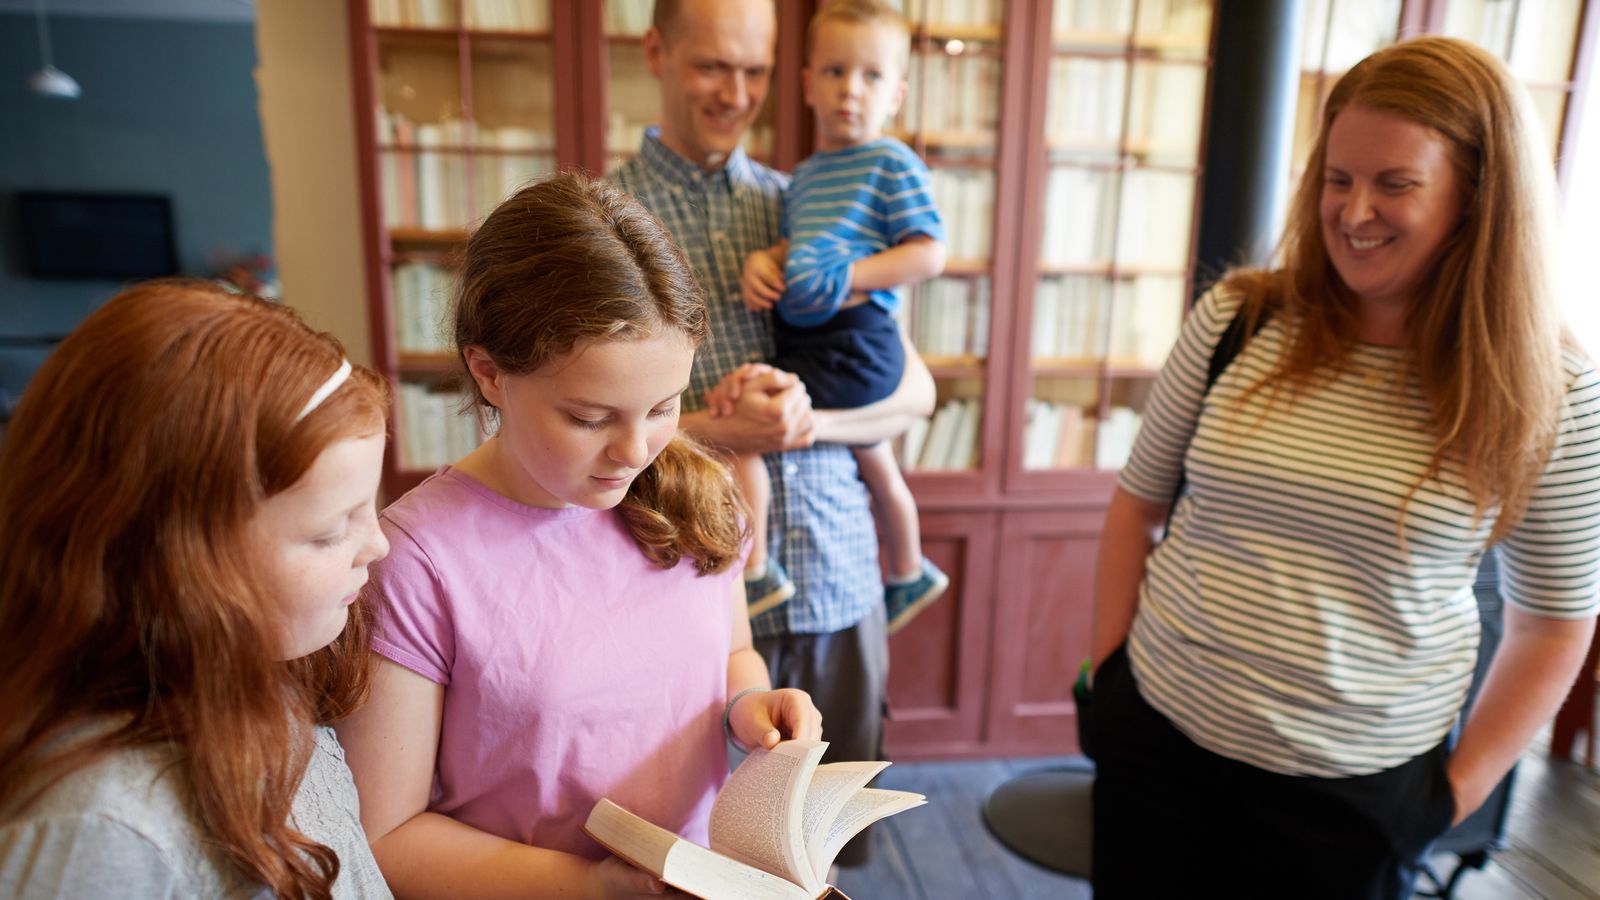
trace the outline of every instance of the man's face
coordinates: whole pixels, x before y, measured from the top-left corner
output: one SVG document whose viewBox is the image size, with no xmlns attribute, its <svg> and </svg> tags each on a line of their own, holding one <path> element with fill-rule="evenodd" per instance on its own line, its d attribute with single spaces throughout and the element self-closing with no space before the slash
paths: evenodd
<svg viewBox="0 0 1600 900">
<path fill-rule="evenodd" d="M 758 115 L 769 88 L 773 65 L 776 21 L 770 0 L 684 0 L 676 22 L 664 34 L 652 28 L 643 39 L 646 58 L 652 73 L 660 80 L 662 100 L 661 139 L 672 150 L 709 170 L 722 165 Z"/>
</svg>

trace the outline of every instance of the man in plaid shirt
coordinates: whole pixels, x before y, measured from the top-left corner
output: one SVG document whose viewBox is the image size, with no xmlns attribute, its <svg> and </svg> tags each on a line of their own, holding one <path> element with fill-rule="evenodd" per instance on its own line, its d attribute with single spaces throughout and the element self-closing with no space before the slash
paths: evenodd
<svg viewBox="0 0 1600 900">
<path fill-rule="evenodd" d="M 774 686 L 805 689 L 824 715 L 830 759 L 882 759 L 884 696 L 888 667 L 882 584 L 869 498 L 846 444 L 870 444 L 892 437 L 932 410 L 933 379 L 908 346 L 906 376 L 900 391 L 879 404 L 859 410 L 813 411 L 803 385 L 787 373 L 775 372 L 749 383 L 733 416 L 713 418 L 703 409 L 702 395 L 743 363 L 765 361 L 774 353 L 770 312 L 751 312 L 739 299 L 744 257 L 779 241 L 785 176 L 749 159 L 738 145 L 766 99 L 773 65 L 777 22 L 771 0 L 658 0 L 643 50 L 661 89 L 661 125 L 648 131 L 637 156 L 610 177 L 657 216 L 683 249 L 707 298 L 712 336 L 696 359 L 680 425 L 701 441 L 735 451 L 764 453 L 773 488 L 769 529 L 777 556 L 795 583 L 795 598 L 751 620 L 757 648 L 767 661 Z M 839 858 L 842 866 L 865 863 L 867 842 L 858 838 Z M 780 399 L 781 419 L 767 415 L 763 395 Z"/>
</svg>

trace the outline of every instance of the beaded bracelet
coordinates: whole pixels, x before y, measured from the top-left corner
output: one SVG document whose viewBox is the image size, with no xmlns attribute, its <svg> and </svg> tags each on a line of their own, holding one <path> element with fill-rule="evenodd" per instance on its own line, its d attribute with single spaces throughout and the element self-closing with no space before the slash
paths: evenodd
<svg viewBox="0 0 1600 900">
<path fill-rule="evenodd" d="M 731 730 L 730 719 L 731 712 L 735 704 L 742 698 L 750 693 L 768 690 L 767 688 L 751 687 L 739 692 L 727 702 L 722 718 L 722 723 L 727 740 L 738 746 L 738 742 Z"/>
</svg>

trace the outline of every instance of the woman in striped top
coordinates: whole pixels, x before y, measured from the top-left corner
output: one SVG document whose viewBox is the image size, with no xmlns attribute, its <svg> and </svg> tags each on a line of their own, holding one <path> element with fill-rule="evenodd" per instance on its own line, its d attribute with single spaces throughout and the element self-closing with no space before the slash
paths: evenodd
<svg viewBox="0 0 1600 900">
<path fill-rule="evenodd" d="M 1422 38 L 1383 49 L 1354 68 L 1335 85 L 1273 271 L 1234 271 L 1198 303 L 1152 393 L 1144 426 L 1109 510 L 1096 576 L 1094 701 L 1085 732 L 1096 753 L 1094 872 L 1098 897 L 1188 895 L 1198 888 L 1226 888 L 1229 896 L 1281 893 L 1292 877 L 1295 896 L 1408 897 L 1421 851 L 1480 805 L 1559 704 L 1579 665 L 1594 625 L 1600 533 L 1600 377 L 1560 326 L 1547 257 L 1553 190 L 1548 154 L 1539 147 L 1526 94 L 1490 54 L 1455 39 Z M 1479 619 L 1470 585 L 1488 546 L 1500 547 L 1507 632 L 1458 742 L 1450 742 L 1478 657 Z M 1252 338 L 1208 389 L 1208 366 L 1221 336 L 1238 316 Z"/>
</svg>

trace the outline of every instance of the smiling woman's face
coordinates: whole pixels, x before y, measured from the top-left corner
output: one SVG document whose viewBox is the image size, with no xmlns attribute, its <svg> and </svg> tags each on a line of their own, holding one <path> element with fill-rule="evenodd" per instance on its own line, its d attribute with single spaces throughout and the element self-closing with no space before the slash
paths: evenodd
<svg viewBox="0 0 1600 900">
<path fill-rule="evenodd" d="M 1456 229 L 1463 211 L 1463 185 L 1452 162 L 1450 145 L 1441 134 L 1409 120 L 1354 104 L 1337 114 L 1328 136 L 1320 219 L 1326 251 L 1341 278 L 1364 304 L 1405 304 L 1416 294 L 1446 241 Z"/>
</svg>

